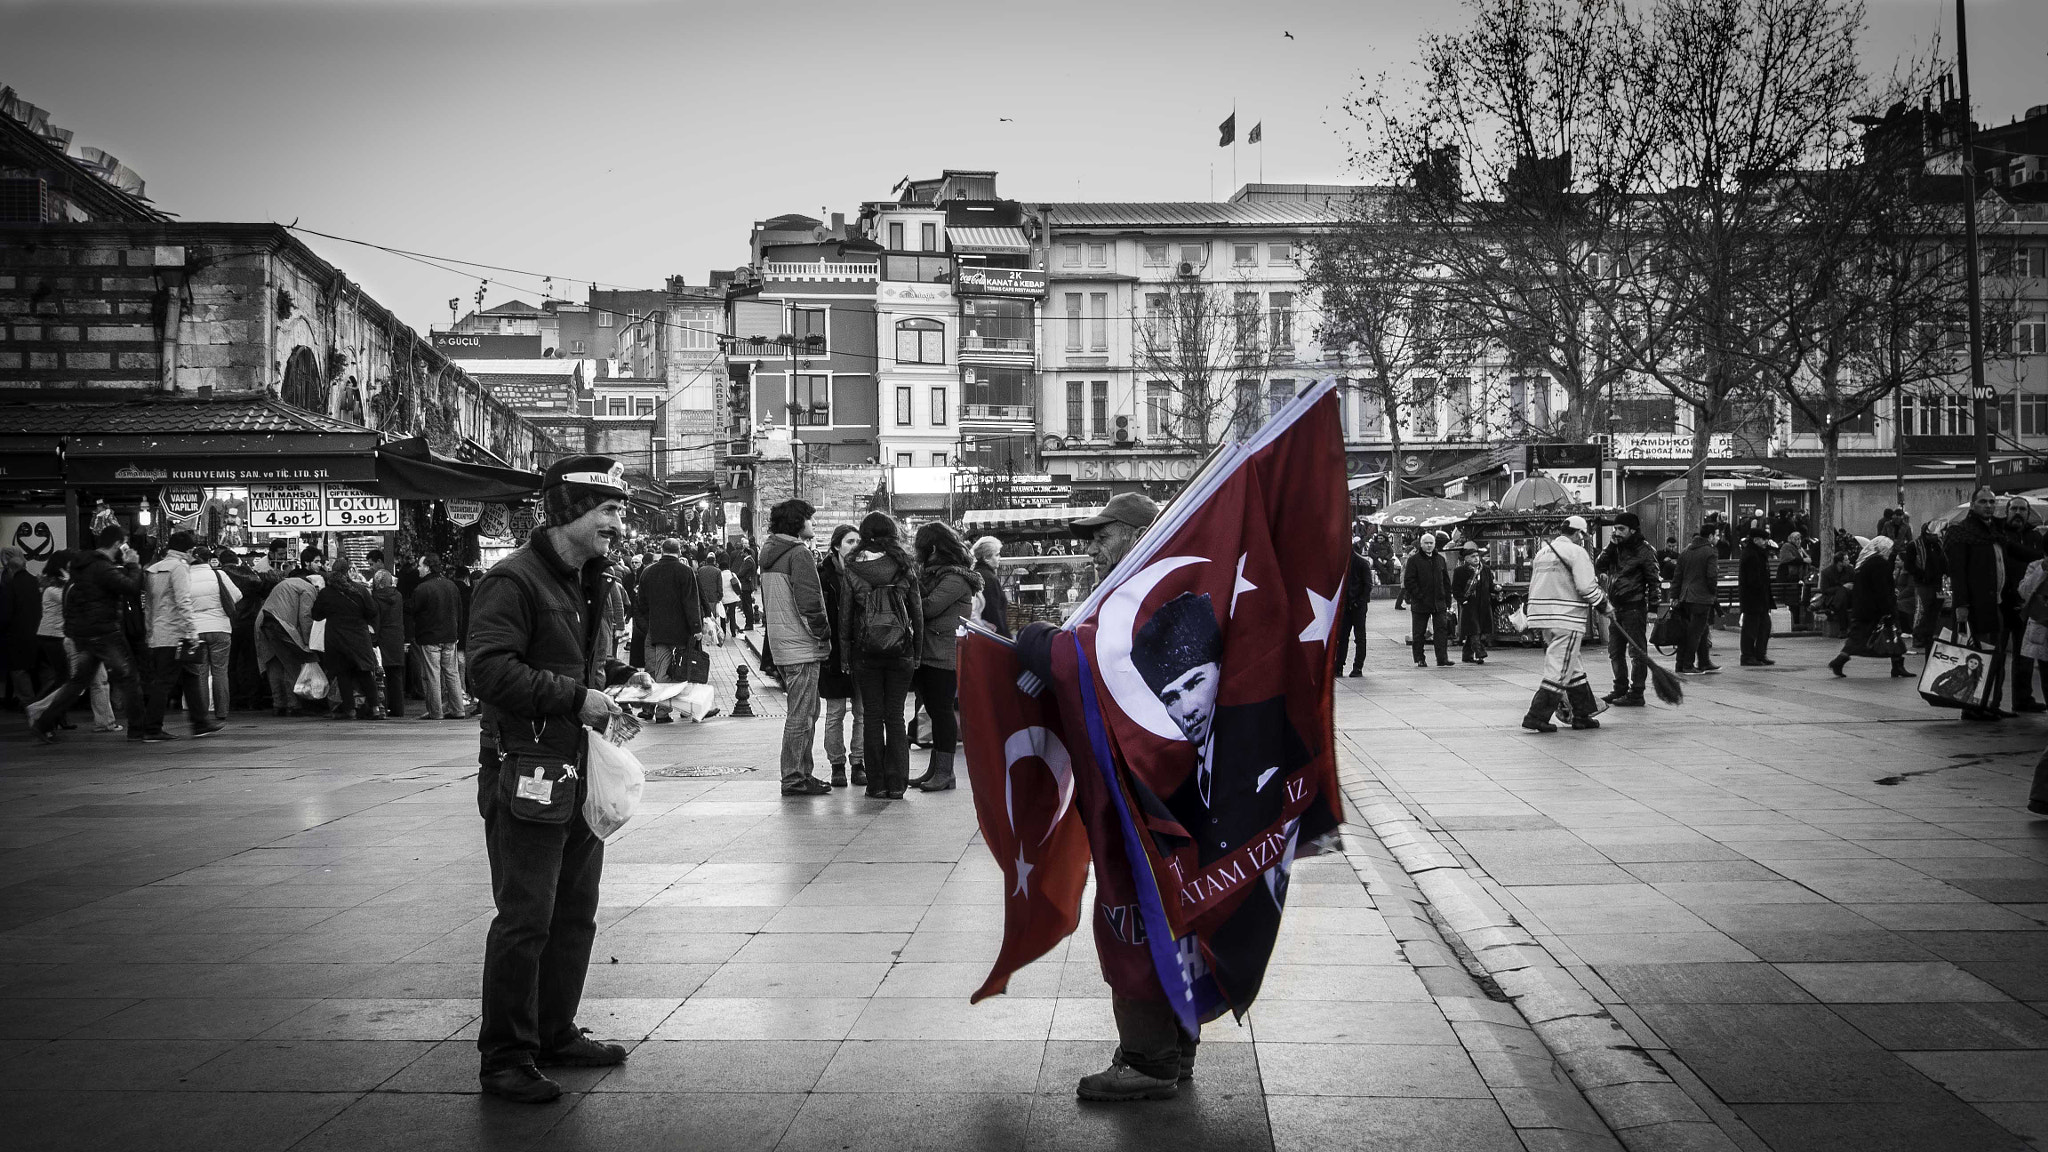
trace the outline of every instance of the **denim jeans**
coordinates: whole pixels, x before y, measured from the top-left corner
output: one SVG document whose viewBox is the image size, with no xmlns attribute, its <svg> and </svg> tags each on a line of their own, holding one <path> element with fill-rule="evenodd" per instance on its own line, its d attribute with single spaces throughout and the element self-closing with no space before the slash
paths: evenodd
<svg viewBox="0 0 2048 1152">
<path fill-rule="evenodd" d="M 212 717 L 217 721 L 225 720 L 228 714 L 231 693 L 229 673 L 229 666 L 232 647 L 232 634 L 225 632 L 205 632 L 200 635 L 207 645 L 208 665 L 206 679 L 209 689 L 207 701 Z"/>
<path fill-rule="evenodd" d="M 484 1073 L 533 1062 L 540 1053 L 565 1047 L 579 1035 L 575 1022 L 595 934 L 604 845 L 581 815 L 581 784 L 568 822 L 542 825 L 513 818 L 499 798 L 500 757 L 494 749 L 480 749 L 479 797 L 496 913 L 487 935 L 482 982 L 482 1009 L 478 1046 Z"/>
<path fill-rule="evenodd" d="M 825 732 L 824 743 L 828 760 L 835 770 L 847 765 L 849 745 L 844 727 L 845 718 L 850 714 L 852 719 L 851 745 L 853 763 L 865 766 L 864 730 L 865 726 L 859 699 L 857 695 L 843 698 L 826 698 L 823 702 Z"/>
<path fill-rule="evenodd" d="M 798 784 L 814 777 L 814 759 L 813 748 L 819 708 L 818 685 L 821 661 L 809 661 L 780 665 L 787 702 L 781 752 L 781 780 L 784 785 Z"/>
<path fill-rule="evenodd" d="M 427 714 L 439 717 L 459 717 L 467 710 L 467 701 L 463 692 L 461 670 L 456 648 L 453 643 L 420 646 L 422 665 L 421 679 Z"/>
</svg>

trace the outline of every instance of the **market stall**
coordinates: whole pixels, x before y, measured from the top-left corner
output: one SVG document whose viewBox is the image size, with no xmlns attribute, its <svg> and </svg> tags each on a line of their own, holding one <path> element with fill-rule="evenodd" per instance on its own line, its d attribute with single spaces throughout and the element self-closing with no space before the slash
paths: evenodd
<svg viewBox="0 0 2048 1152">
<path fill-rule="evenodd" d="M 1496 573 L 1497 590 L 1494 613 L 1494 644 L 1544 644 L 1540 630 L 1518 630 L 1509 618 L 1526 603 L 1533 559 L 1546 542 L 1563 531 L 1568 516 L 1581 515 L 1595 531 L 1610 524 L 1623 509 L 1562 505 L 1541 507 L 1491 508 L 1473 513 L 1459 529 L 1465 543 L 1486 549 Z M 1594 644 L 1605 641 L 1596 628 L 1591 630 Z"/>
<path fill-rule="evenodd" d="M 996 566 L 1009 600 L 1012 632 L 1033 620 L 1058 621 L 1091 591 L 1095 582 L 1094 566 L 1069 528 L 1072 521 L 1097 514 L 1099 507 L 1056 506 L 1039 508 L 969 510 L 962 518 L 963 533 L 971 540 L 993 535 L 1003 545 Z"/>
</svg>

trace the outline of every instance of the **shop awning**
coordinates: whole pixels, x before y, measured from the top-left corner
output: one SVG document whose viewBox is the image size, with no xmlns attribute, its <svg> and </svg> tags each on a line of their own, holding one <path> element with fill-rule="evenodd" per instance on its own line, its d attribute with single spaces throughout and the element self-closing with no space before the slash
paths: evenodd
<svg viewBox="0 0 2048 1152">
<path fill-rule="evenodd" d="M 360 482 L 372 479 L 377 432 L 359 425 L 298 409 L 273 398 L 155 398 L 98 404 L 37 402 L 0 406 L 0 455 L 47 452 L 62 444 L 65 484 L 70 487 L 151 486 L 170 484 L 227 485 L 282 482 Z"/>
<path fill-rule="evenodd" d="M 967 511 L 962 518 L 963 528 L 983 530 L 1063 529 L 1074 520 L 1092 516 L 1100 512 L 1100 507 L 1048 507 L 1017 509 L 980 509 Z"/>
<path fill-rule="evenodd" d="M 1030 244 L 1021 228 L 1012 226 L 993 227 L 948 227 L 946 231 L 950 245 L 955 252 L 987 254 L 1022 254 L 1030 252 Z"/>
<path fill-rule="evenodd" d="M 540 489 L 541 475 L 514 468 L 461 461 L 433 451 L 422 436 L 381 444 L 376 451 L 376 482 L 380 494 L 400 499 L 434 500 L 463 499 L 502 502 L 530 497 Z"/>
</svg>

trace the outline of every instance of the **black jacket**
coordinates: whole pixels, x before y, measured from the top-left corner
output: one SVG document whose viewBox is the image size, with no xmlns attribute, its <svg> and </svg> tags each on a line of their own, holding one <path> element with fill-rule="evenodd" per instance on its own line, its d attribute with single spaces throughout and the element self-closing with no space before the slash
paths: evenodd
<svg viewBox="0 0 2048 1152">
<path fill-rule="evenodd" d="M 1482 629 L 1490 629 L 1496 596 L 1496 578 L 1491 567 L 1476 570 L 1461 564 L 1452 577 L 1454 594 L 1463 614 L 1470 619 L 1479 621 Z"/>
<path fill-rule="evenodd" d="M 436 574 L 424 580 L 413 590 L 408 603 L 408 611 L 414 642 L 423 646 L 452 644 L 459 638 L 460 594 L 453 582 L 440 575 Z"/>
<path fill-rule="evenodd" d="M 918 653 L 894 660 L 863 655 L 853 633 L 861 622 L 856 600 L 865 589 L 893 584 L 902 592 L 905 610 L 911 618 L 905 622 L 914 638 L 923 638 L 924 630 L 924 598 L 914 574 L 886 554 L 867 559 L 854 559 L 846 567 L 842 583 L 837 624 L 843 653 L 851 670 L 897 667 L 904 671 L 914 670 L 920 661 Z"/>
<path fill-rule="evenodd" d="M 1424 553 L 1419 550 L 1409 557 L 1404 569 L 1402 586 L 1405 597 L 1410 607 L 1439 613 L 1448 610 L 1453 602 L 1450 575 L 1440 552 Z"/>
<path fill-rule="evenodd" d="M 694 575 L 699 591 L 701 610 L 704 616 L 717 618 L 724 591 L 722 572 L 715 562 L 707 561 L 696 568 Z"/>
<path fill-rule="evenodd" d="M 1944 535 L 1944 548 L 1956 616 L 1960 622 L 1976 615 L 1980 624 L 2006 607 L 2004 601 L 2007 588 L 2016 589 L 2016 582 L 2007 579 L 2001 568 L 2012 563 L 2007 556 L 2005 534 L 1997 525 L 1980 522 L 1971 514 L 1948 528 Z M 2017 611 L 2016 595 L 2011 610 Z"/>
<path fill-rule="evenodd" d="M 674 555 L 666 555 L 642 571 L 637 584 L 638 615 L 646 627 L 646 642 L 664 645 L 682 645 L 699 635 L 704 615 L 694 574 Z"/>
<path fill-rule="evenodd" d="M 1608 577 L 1607 595 L 1617 606 L 1640 607 L 1654 611 L 1661 601 L 1661 571 L 1657 552 L 1638 534 L 1626 541 L 1619 540 L 1611 541 L 1595 560 L 1595 572 Z"/>
<path fill-rule="evenodd" d="M 1901 543 L 1893 552 L 1915 584 L 1928 587 L 1937 587 L 1947 574 L 1947 561 L 1941 537 L 1925 528 L 1909 542 Z"/>
<path fill-rule="evenodd" d="M 1675 579 L 1675 599 L 1682 604 L 1711 605 L 1718 602 L 1718 552 L 1715 546 L 1703 539 L 1699 539 L 1679 557 L 1677 575 Z"/>
<path fill-rule="evenodd" d="M 118 566 L 101 551 L 89 551 L 82 562 L 74 564 L 72 581 L 66 588 L 64 600 L 64 631 L 66 636 L 75 639 L 95 638 L 123 632 L 122 609 L 139 593 L 139 570 L 135 565 Z"/>
<path fill-rule="evenodd" d="M 546 529 L 537 529 L 527 543 L 486 572 L 472 593 L 467 643 L 469 676 L 476 695 L 483 703 L 482 738 L 503 752 L 541 753 L 582 763 L 583 741 L 578 717 L 585 689 L 600 689 L 625 681 L 633 667 L 605 656 L 608 639 L 604 611 L 609 583 L 606 560 L 595 558 L 578 570 L 570 568 L 549 543 Z"/>
<path fill-rule="evenodd" d="M 1350 555 L 1344 589 L 1344 613 L 1346 621 L 1354 621 L 1368 613 L 1374 581 L 1372 562 L 1365 556 L 1355 551 Z"/>
<path fill-rule="evenodd" d="M 1008 604 L 1006 591 L 1003 589 L 1000 574 L 992 564 L 984 561 L 975 564 L 975 570 L 982 578 L 983 611 L 980 618 L 982 622 L 1002 636 L 1011 635 L 1007 612 Z"/>
<path fill-rule="evenodd" d="M 325 646 L 320 662 L 331 672 L 341 667 L 349 667 L 368 672 L 375 672 L 381 663 L 376 647 L 375 634 L 378 622 L 378 610 L 369 589 L 361 585 L 329 579 L 314 600 L 310 613 L 312 620 L 327 622 Z"/>
<path fill-rule="evenodd" d="M 1738 589 L 1740 604 L 1744 611 L 1765 612 L 1776 607 L 1771 584 L 1771 551 L 1753 538 L 1744 544 L 1740 561 Z"/>
<path fill-rule="evenodd" d="M 1896 599 L 1893 586 L 1893 564 L 1891 555 L 1881 556 L 1872 553 L 1856 566 L 1852 590 L 1850 616 L 1852 621 L 1859 624 L 1879 622 L 1892 619 L 1896 610 Z"/>
</svg>

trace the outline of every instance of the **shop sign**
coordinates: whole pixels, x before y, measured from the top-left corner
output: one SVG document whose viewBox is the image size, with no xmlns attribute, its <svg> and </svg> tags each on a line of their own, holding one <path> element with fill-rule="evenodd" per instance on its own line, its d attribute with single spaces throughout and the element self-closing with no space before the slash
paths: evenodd
<svg viewBox="0 0 2048 1152">
<path fill-rule="evenodd" d="M 144 457 L 90 456 L 73 454 L 67 461 L 67 476 L 71 485 L 134 485 L 196 484 L 204 486 L 240 486 L 253 483 L 347 482 L 375 479 L 375 461 L 369 454 L 354 456 L 209 457 Z"/>
<path fill-rule="evenodd" d="M 1536 470 L 1537 474 L 1545 475 L 1560 485 L 1574 504 L 1591 504 L 1595 502 L 1597 468 L 1544 468 Z"/>
<path fill-rule="evenodd" d="M 523 540 L 533 532 L 538 524 L 538 513 L 536 508 L 529 506 L 523 506 L 511 510 L 508 519 L 508 533 L 515 538 Z"/>
<path fill-rule="evenodd" d="M 484 506 L 479 522 L 479 534 L 484 537 L 503 538 L 509 534 L 509 508 L 502 504 L 489 504 Z"/>
<path fill-rule="evenodd" d="M 278 529 L 319 530 L 323 525 L 323 498 L 320 485 L 311 483 L 295 484 L 267 484 L 251 484 L 248 488 L 248 526 L 255 530 Z"/>
<path fill-rule="evenodd" d="M 159 499 L 165 515 L 180 527 L 189 528 L 196 524 L 206 505 L 206 496 L 204 490 L 196 486 L 174 485 L 163 488 Z"/>
<path fill-rule="evenodd" d="M 372 494 L 352 485 L 331 483 L 323 486 L 323 511 L 326 527 L 339 531 L 396 531 L 400 525 L 397 499 Z"/>
<path fill-rule="evenodd" d="M 1601 463 L 1602 455 L 1600 445 L 1587 443 L 1540 443 L 1527 445 L 1527 466 L 1532 469 L 1577 468 L 1597 467 Z"/>
<path fill-rule="evenodd" d="M 955 276 L 959 293 L 990 296 L 1043 297 L 1047 293 L 1048 273 L 1037 270 L 979 267 L 962 265 Z"/>
<path fill-rule="evenodd" d="M 918 282 L 882 281 L 877 284 L 877 302 L 938 305 L 943 306 L 952 304 L 953 294 L 946 285 Z"/>
<path fill-rule="evenodd" d="M 0 513 L 0 543 L 20 549 L 27 559 L 27 572 L 40 577 L 48 559 L 57 551 L 71 546 L 67 517 L 61 508 L 46 509 L 15 509 Z"/>
<path fill-rule="evenodd" d="M 1691 460 L 1694 448 L 1692 435 L 1688 433 L 1617 433 L 1613 436 L 1612 457 L 1619 460 L 1665 459 Z M 1736 456 L 1733 433 L 1715 433 L 1710 435 L 1707 453 L 1708 458 L 1731 458 Z"/>
<path fill-rule="evenodd" d="M 15 483 L 31 480 L 62 480 L 64 473 L 61 458 L 54 452 L 41 453 L 33 452 L 17 453 L 0 453 L 0 482 Z"/>
<path fill-rule="evenodd" d="M 483 516 L 484 506 L 483 501 L 455 498 L 444 501 L 445 512 L 450 522 L 460 527 L 467 527 L 478 523 Z"/>
</svg>

